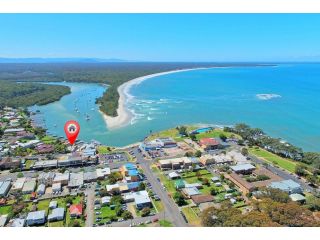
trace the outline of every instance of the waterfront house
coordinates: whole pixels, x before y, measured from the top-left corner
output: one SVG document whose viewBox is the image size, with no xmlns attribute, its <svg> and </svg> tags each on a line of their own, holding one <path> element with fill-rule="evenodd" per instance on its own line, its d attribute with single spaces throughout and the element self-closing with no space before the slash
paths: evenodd
<svg viewBox="0 0 320 240">
<path fill-rule="evenodd" d="M 221 143 L 216 139 L 214 138 L 203 138 L 199 140 L 199 145 L 205 150 L 211 150 L 218 149 L 222 147 Z"/>
</svg>

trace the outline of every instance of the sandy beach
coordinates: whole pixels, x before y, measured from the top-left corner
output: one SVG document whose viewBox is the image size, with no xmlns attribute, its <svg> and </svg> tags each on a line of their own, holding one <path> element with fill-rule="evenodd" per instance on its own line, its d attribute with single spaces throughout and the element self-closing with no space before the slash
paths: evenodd
<svg viewBox="0 0 320 240">
<path fill-rule="evenodd" d="M 144 81 L 151 78 L 159 76 L 173 73 L 189 71 L 195 70 L 206 69 L 204 68 L 190 68 L 192 69 L 171 70 L 173 71 L 162 72 L 144 76 L 137 78 L 131 80 L 123 84 L 118 87 L 118 91 L 120 96 L 119 101 L 119 105 L 117 110 L 118 116 L 114 117 L 108 116 L 105 114 L 101 112 L 107 125 L 108 129 L 115 129 L 128 125 L 131 121 L 134 116 L 134 114 L 127 108 L 127 104 L 130 100 L 132 97 L 129 93 L 131 87 L 135 85 L 138 85 Z"/>
</svg>

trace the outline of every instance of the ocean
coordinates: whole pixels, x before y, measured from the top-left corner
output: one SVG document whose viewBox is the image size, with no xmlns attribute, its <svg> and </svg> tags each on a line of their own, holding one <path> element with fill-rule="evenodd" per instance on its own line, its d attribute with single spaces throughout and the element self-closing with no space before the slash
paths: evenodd
<svg viewBox="0 0 320 240">
<path fill-rule="evenodd" d="M 100 96 L 105 89 L 100 85 L 69 83 L 64 85 L 74 85 L 86 92 L 92 92 L 90 97 L 91 101 L 87 101 L 88 96 L 78 92 L 84 101 L 79 109 L 86 108 L 83 112 L 90 112 L 91 120 L 87 122 L 80 114 L 81 128 L 80 138 L 87 141 L 95 139 L 105 144 L 117 146 L 122 146 L 141 140 L 150 133 L 183 124 L 192 124 L 197 123 L 221 125 L 230 125 L 243 122 L 255 127 L 261 128 L 271 136 L 280 138 L 302 148 L 307 151 L 320 151 L 320 64 L 280 64 L 276 66 L 215 68 L 168 74 L 152 78 L 132 87 L 130 91 L 132 97 L 128 107 L 135 113 L 135 117 L 128 126 L 115 130 L 109 131 L 95 105 L 93 99 Z M 46 121 L 49 131 L 56 132 L 60 136 L 63 132 L 62 122 L 72 117 L 77 119 L 77 114 L 67 115 L 64 109 L 73 110 L 72 100 L 77 97 L 72 88 L 72 94 L 64 97 L 58 102 L 39 107 Z M 54 122 L 59 123 L 58 127 L 54 127 Z M 91 91 L 86 90 L 90 86 Z M 63 121 L 57 120 L 63 117 Z"/>
</svg>

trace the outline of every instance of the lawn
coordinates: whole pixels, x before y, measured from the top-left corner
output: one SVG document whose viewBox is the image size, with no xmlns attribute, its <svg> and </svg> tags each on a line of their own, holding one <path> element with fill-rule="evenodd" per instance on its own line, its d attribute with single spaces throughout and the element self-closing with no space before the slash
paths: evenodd
<svg viewBox="0 0 320 240">
<path fill-rule="evenodd" d="M 162 212 L 164 209 L 164 207 L 161 201 L 155 201 L 153 198 L 152 201 L 153 205 L 157 212 Z"/>
<path fill-rule="evenodd" d="M 161 227 L 173 227 L 173 225 L 170 221 L 166 220 L 160 220 L 159 223 Z"/>
<path fill-rule="evenodd" d="M 181 209 L 183 210 L 182 211 L 187 219 L 189 224 L 195 226 L 201 226 L 201 221 L 199 217 L 197 216 L 196 211 L 195 211 L 190 207 L 185 207 Z"/>
<path fill-rule="evenodd" d="M 63 220 L 59 221 L 53 222 L 48 222 L 48 227 L 64 227 L 65 225 Z"/>
<path fill-rule="evenodd" d="M 256 156 L 257 157 L 268 162 L 278 166 L 289 171 L 290 172 L 294 173 L 295 171 L 295 167 L 297 163 L 291 160 L 284 158 L 278 156 L 263 149 L 259 148 L 249 148 L 249 153 Z"/>
<path fill-rule="evenodd" d="M 111 152 L 110 149 L 110 147 L 106 146 L 99 146 L 97 149 L 100 154 L 106 154 Z"/>
<path fill-rule="evenodd" d="M 0 209 L 0 215 L 6 215 L 11 213 L 12 211 L 12 206 L 1 206 Z"/>
<path fill-rule="evenodd" d="M 26 160 L 26 164 L 25 162 L 26 165 L 26 169 L 30 169 L 30 168 L 34 163 L 36 161 L 32 160 Z"/>
<path fill-rule="evenodd" d="M 179 134 L 178 130 L 176 128 L 173 128 L 169 129 L 155 133 L 151 134 L 147 139 L 147 141 L 153 140 L 157 138 L 161 138 L 170 137 L 176 140 L 177 141 L 181 141 L 182 139 L 180 135 Z"/>
<path fill-rule="evenodd" d="M 196 135 L 197 140 L 199 140 L 203 138 L 219 138 L 220 134 L 224 134 L 225 136 L 229 138 L 230 137 L 233 135 L 236 138 L 241 139 L 241 137 L 239 135 L 232 133 L 224 131 L 221 129 L 214 129 L 208 132 L 200 133 Z"/>
<path fill-rule="evenodd" d="M 50 136 L 46 136 L 42 138 L 41 141 L 46 144 L 53 144 L 57 141 L 56 140 L 54 137 Z"/>
</svg>

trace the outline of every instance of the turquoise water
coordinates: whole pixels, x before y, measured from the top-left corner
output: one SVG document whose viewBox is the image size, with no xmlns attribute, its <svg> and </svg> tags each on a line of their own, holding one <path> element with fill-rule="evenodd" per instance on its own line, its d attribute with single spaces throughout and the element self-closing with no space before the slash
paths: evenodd
<svg viewBox="0 0 320 240">
<path fill-rule="evenodd" d="M 95 139 L 106 144 L 120 146 L 141 140 L 151 131 L 157 131 L 182 124 L 201 123 L 208 123 L 220 125 L 229 125 L 242 122 L 264 129 L 271 136 L 280 137 L 307 150 L 320 151 L 320 64 L 282 64 L 275 67 L 251 67 L 221 68 L 200 70 L 170 74 L 156 77 L 143 82 L 139 85 L 132 87 L 130 92 L 134 97 L 128 107 L 136 113 L 131 125 L 117 130 L 109 131 L 106 126 L 99 112 L 90 110 L 95 104 L 86 100 L 89 96 L 82 94 L 91 93 L 90 98 L 100 97 L 104 90 L 102 86 L 94 84 L 80 84 L 68 83 L 72 88 L 73 93 L 65 97 L 59 102 L 40 107 L 41 112 L 45 112 L 46 123 L 50 131 L 63 135 L 63 126 L 54 128 L 53 123 L 61 124 L 69 118 L 73 118 L 80 121 L 81 127 L 80 138 L 84 140 Z M 73 110 L 73 99 L 83 97 L 79 110 L 83 112 L 90 112 L 91 121 L 86 121 L 83 115 L 78 116 Z M 272 94 L 270 95 L 257 95 L 258 94 Z"/>
</svg>

